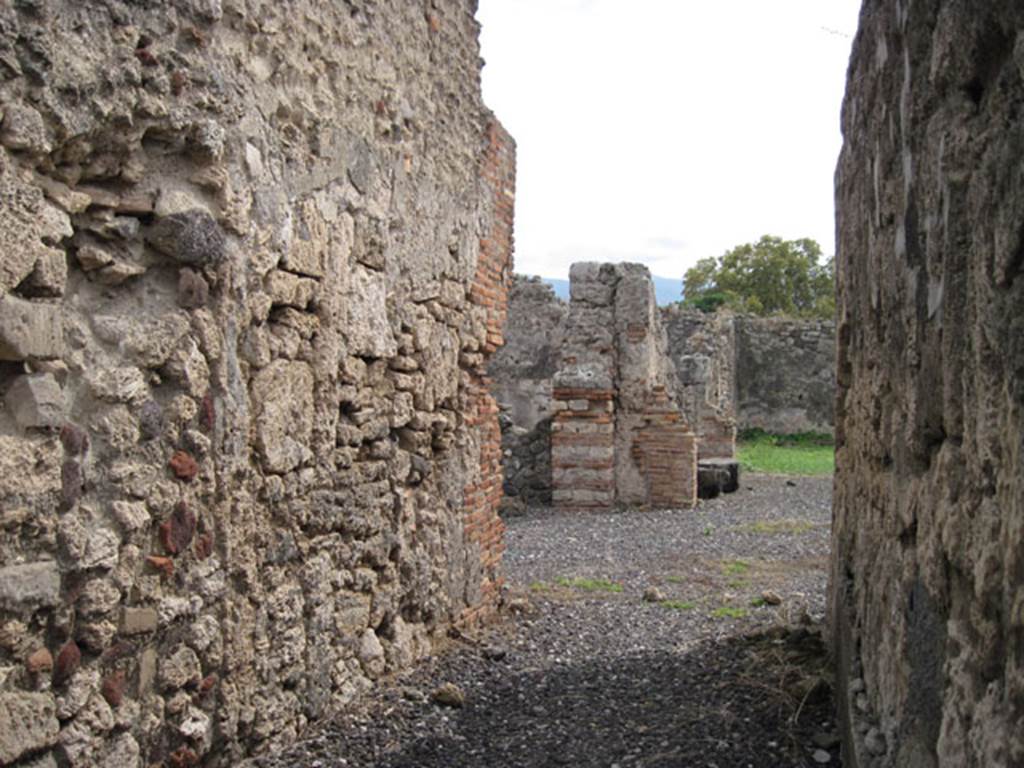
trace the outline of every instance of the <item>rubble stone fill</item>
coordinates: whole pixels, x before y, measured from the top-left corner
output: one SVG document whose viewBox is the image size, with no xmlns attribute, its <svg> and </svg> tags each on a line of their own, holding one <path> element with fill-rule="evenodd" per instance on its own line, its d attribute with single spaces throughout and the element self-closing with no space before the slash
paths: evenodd
<svg viewBox="0 0 1024 768">
<path fill-rule="evenodd" d="M 410 666 L 453 626 L 476 622 L 495 609 L 501 588 L 500 431 L 485 366 L 501 342 L 511 270 L 515 145 L 481 100 L 476 2 L 202 0 L 144 3 L 109 0 L 37 0 L 0 4 L 0 665 L 0 763 L 80 766 L 234 765 L 245 755 L 293 740 L 304 726 L 346 703 L 380 676 Z"/>
</svg>

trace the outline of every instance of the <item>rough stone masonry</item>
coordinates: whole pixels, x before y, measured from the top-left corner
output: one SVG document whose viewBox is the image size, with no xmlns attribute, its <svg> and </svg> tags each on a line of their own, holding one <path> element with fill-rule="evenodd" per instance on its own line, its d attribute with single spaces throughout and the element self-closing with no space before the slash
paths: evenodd
<svg viewBox="0 0 1024 768">
<path fill-rule="evenodd" d="M 842 119 L 844 139 L 836 180 L 839 244 L 837 451 L 831 609 L 845 737 L 844 766 L 1024 766 L 1024 6 L 1017 0 L 972 3 L 949 0 L 866 0 L 850 65 Z"/>
<path fill-rule="evenodd" d="M 511 264 L 515 145 L 481 103 L 475 3 L 468 0 L 293 0 L 175 0 L 158 4 L 109 0 L 15 0 L 0 7 L 0 765 L 184 767 L 233 764 L 244 754 L 292 739 L 303 725 L 428 651 L 433 635 L 492 610 L 500 587 L 500 434 L 484 366 L 500 343 Z"/>
<path fill-rule="evenodd" d="M 740 430 L 759 429 L 778 434 L 808 432 L 831 433 L 833 429 L 833 409 L 835 393 L 835 327 L 833 321 L 780 317 L 764 317 L 720 311 L 708 314 L 671 305 L 661 311 L 669 339 L 669 351 L 680 378 L 679 396 L 704 442 L 709 438 L 728 441 L 724 425 L 731 421 Z"/>
<path fill-rule="evenodd" d="M 530 504 L 551 505 L 551 426 L 554 410 L 551 384 L 561 358 L 563 327 L 569 305 L 556 297 L 551 286 L 534 277 L 515 275 L 508 297 L 508 317 L 504 332 L 505 344 L 491 359 L 488 370 L 493 382 L 493 392 L 502 410 L 500 418 L 502 431 L 504 503 L 510 507 Z"/>
</svg>

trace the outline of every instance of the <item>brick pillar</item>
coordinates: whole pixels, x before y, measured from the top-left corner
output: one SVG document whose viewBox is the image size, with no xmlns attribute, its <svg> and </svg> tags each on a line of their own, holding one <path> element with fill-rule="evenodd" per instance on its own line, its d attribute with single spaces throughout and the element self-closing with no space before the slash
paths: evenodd
<svg viewBox="0 0 1024 768">
<path fill-rule="evenodd" d="M 697 439 L 683 418 L 680 411 L 672 404 L 663 387 L 657 387 L 652 394 L 651 401 L 643 413 L 644 426 L 637 430 L 632 449 L 633 459 L 641 467 L 647 483 L 648 505 L 653 508 L 687 508 L 695 505 L 697 498 Z"/>
<path fill-rule="evenodd" d="M 615 504 L 614 449 L 614 392 L 609 389 L 556 388 L 552 391 L 556 413 L 551 427 L 552 501 L 554 506 L 568 510 L 610 510 Z"/>
<path fill-rule="evenodd" d="M 476 273 L 470 292 L 470 301 L 477 308 L 486 326 L 485 342 L 479 350 L 464 350 L 461 359 L 466 389 L 465 423 L 474 434 L 479 447 L 479 467 L 475 477 L 464 489 L 464 513 L 465 537 L 471 551 L 479 553 L 481 581 L 479 602 L 464 611 L 459 620 L 462 624 L 473 623 L 492 611 L 497 603 L 503 581 L 500 566 L 504 548 L 504 525 L 498 514 L 502 493 L 501 438 L 497 403 L 491 393 L 491 382 L 486 373 L 487 361 L 504 342 L 503 333 L 513 269 L 513 227 L 515 188 L 515 142 L 497 121 L 493 118 L 486 130 L 486 139 L 481 165 L 481 179 L 488 192 L 490 208 L 490 231 L 481 239 Z"/>
</svg>

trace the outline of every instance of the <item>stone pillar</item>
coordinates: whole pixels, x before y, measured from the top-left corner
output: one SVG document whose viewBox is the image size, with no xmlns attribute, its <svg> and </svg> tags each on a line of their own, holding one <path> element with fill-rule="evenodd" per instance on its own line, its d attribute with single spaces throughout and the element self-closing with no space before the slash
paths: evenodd
<svg viewBox="0 0 1024 768">
<path fill-rule="evenodd" d="M 667 341 L 657 309 L 649 271 L 640 264 L 574 264 L 570 273 L 571 301 L 566 326 L 562 364 L 553 384 L 556 412 L 552 437 L 552 465 L 553 501 L 556 506 L 575 509 L 626 507 L 690 507 L 696 503 L 696 441 L 675 400 L 675 372 L 667 356 Z"/>
</svg>

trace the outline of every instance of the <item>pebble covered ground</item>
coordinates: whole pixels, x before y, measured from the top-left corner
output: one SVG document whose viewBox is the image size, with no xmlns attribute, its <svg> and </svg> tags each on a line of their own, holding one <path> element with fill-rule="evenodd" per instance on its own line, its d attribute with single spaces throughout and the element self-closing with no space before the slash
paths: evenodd
<svg viewBox="0 0 1024 768">
<path fill-rule="evenodd" d="M 793 478 L 747 475 L 738 492 L 701 503 L 697 510 L 570 515 L 541 508 L 508 520 L 506 574 L 509 585 L 504 619 L 477 636 L 455 636 L 447 649 L 397 679 L 386 681 L 335 718 L 312 727 L 304 740 L 284 751 L 251 760 L 251 768 L 301 768 L 554 767 L 808 766 L 840 764 L 831 692 L 820 632 L 826 589 L 832 478 Z"/>
</svg>

